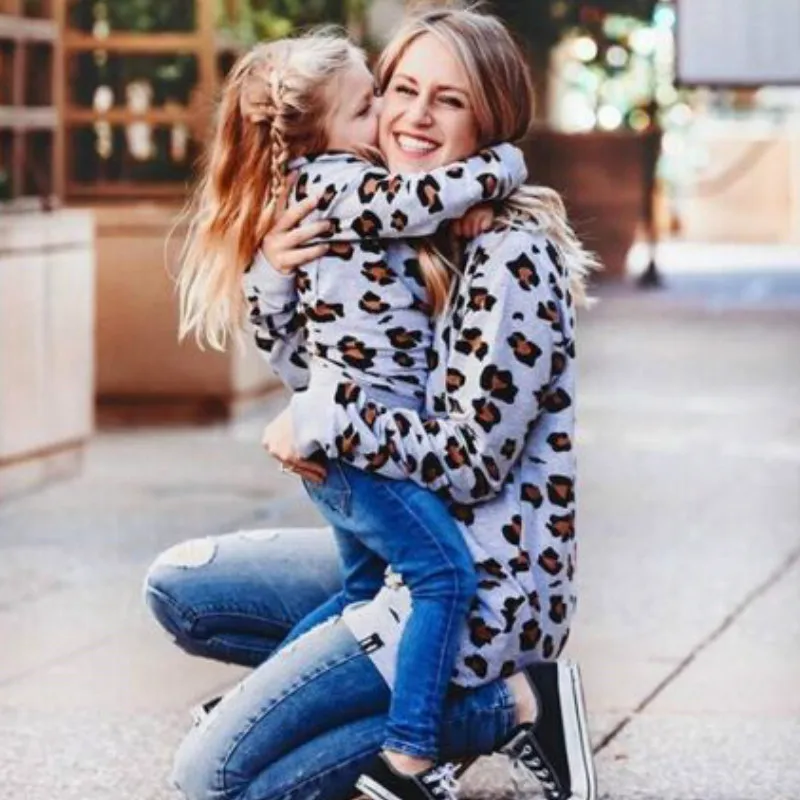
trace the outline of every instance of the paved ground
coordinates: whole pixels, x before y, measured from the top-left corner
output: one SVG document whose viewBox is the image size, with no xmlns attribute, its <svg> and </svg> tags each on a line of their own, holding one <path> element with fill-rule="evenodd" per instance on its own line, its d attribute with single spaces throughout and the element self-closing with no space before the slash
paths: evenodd
<svg viewBox="0 0 800 800">
<path fill-rule="evenodd" d="M 581 604 L 570 653 L 583 663 L 603 799 L 634 800 L 798 800 L 800 793 L 800 439 L 800 270 L 781 268 L 779 278 L 742 270 L 735 276 L 674 274 L 667 292 L 644 295 L 632 289 L 605 292 L 604 302 L 583 318 L 581 337 L 580 452 Z M 27 800 L 174 800 L 165 783 L 170 756 L 187 723 L 186 708 L 239 673 L 233 668 L 196 662 L 178 653 L 146 617 L 139 599 L 140 580 L 155 553 L 185 537 L 240 528 L 301 523 L 316 519 L 294 481 L 278 473 L 256 446 L 262 416 L 253 416 L 231 427 L 105 432 L 93 441 L 82 478 L 0 505 L 0 782 L 0 797 Z M 482 763 L 471 776 L 472 795 L 488 782 L 497 796 L 512 796 L 501 764 Z"/>
</svg>

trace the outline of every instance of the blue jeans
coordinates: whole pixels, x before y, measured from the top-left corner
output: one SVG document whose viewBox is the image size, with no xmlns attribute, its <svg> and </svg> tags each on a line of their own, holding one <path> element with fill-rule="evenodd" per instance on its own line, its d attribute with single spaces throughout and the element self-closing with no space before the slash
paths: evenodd
<svg viewBox="0 0 800 800">
<path fill-rule="evenodd" d="M 347 604 L 372 599 L 382 586 L 387 563 L 402 576 L 412 594 L 412 612 L 402 633 L 384 748 L 436 761 L 445 698 L 470 604 L 478 588 L 473 561 L 462 534 L 441 498 L 409 481 L 394 481 L 355 469 L 339 461 L 329 461 L 325 483 L 306 482 L 307 492 L 334 530 L 343 570 L 343 589 L 299 623 L 289 636 L 291 641 L 342 610 Z"/>
<path fill-rule="evenodd" d="M 154 615 L 181 648 L 192 654 L 257 668 L 187 736 L 176 757 L 174 777 L 190 800 L 349 800 L 356 778 L 383 745 L 391 693 L 372 663 L 340 620 L 332 620 L 280 650 L 281 641 L 299 621 L 341 589 L 337 550 L 330 530 L 248 531 L 186 543 L 167 550 L 151 567 L 145 583 L 145 596 Z M 507 738 L 514 724 L 514 703 L 503 680 L 447 698 L 440 734 L 441 757 L 460 758 L 492 752 Z"/>
</svg>

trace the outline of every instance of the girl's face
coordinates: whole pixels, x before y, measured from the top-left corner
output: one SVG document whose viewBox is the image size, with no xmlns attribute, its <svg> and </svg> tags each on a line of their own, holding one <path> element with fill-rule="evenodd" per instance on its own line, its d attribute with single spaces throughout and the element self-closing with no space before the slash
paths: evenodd
<svg viewBox="0 0 800 800">
<path fill-rule="evenodd" d="M 352 151 L 360 146 L 377 147 L 378 107 L 379 103 L 375 95 L 374 79 L 365 64 L 356 62 L 347 70 L 343 72 L 338 80 L 333 82 L 328 93 L 328 105 L 331 110 L 328 116 L 327 145 L 328 150 Z"/>
<path fill-rule="evenodd" d="M 478 126 L 466 70 L 449 48 L 430 34 L 423 34 L 412 42 L 399 60 L 383 95 L 378 130 L 379 146 L 391 170 L 397 172 L 423 172 L 471 156 L 479 149 Z"/>
</svg>

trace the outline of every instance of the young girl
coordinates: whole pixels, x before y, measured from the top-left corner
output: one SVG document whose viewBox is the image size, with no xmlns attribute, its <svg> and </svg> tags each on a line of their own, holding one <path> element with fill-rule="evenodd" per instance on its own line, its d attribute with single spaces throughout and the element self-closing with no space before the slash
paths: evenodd
<svg viewBox="0 0 800 800">
<path fill-rule="evenodd" d="M 527 178 L 522 153 L 506 143 L 426 174 L 395 176 L 360 156 L 377 145 L 377 99 L 363 53 L 342 38 L 323 33 L 258 46 L 235 65 L 225 87 L 219 120 L 181 270 L 182 336 L 192 331 L 218 348 L 239 323 L 243 306 L 239 284 L 242 280 L 258 344 L 286 384 L 294 390 L 349 380 L 368 388 L 370 395 L 390 406 L 422 411 L 432 350 L 431 316 L 444 308 L 449 280 L 436 261 L 407 258 L 401 275 L 388 267 L 384 239 L 429 236 L 445 221 L 461 218 L 474 205 L 506 197 Z M 375 773 L 397 775 L 392 791 L 405 798 L 432 798 L 447 784 L 447 770 L 435 768 L 442 710 L 466 616 L 477 589 L 473 560 L 460 531 L 440 497 L 410 482 L 392 481 L 334 460 L 325 464 L 326 478 L 321 484 L 306 480 L 306 490 L 334 529 L 341 556 L 344 589 L 293 629 L 290 640 L 342 612 L 346 605 L 373 598 L 383 584 L 387 564 L 410 587 L 412 612 L 401 634 L 385 748 Z M 332 240 L 323 256 L 290 276 L 277 272 L 260 253 L 250 264 L 282 194 L 290 171 L 295 172 L 294 202 L 316 195 L 320 226 Z M 389 459 L 389 451 L 377 454 L 373 469 Z M 406 148 L 425 148 L 425 142 L 408 140 Z M 384 643 L 363 641 L 365 651 Z"/>
</svg>

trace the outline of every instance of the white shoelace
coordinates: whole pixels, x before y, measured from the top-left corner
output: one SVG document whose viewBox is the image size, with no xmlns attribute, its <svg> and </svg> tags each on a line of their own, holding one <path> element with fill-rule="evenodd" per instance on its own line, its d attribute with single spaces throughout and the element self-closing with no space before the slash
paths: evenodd
<svg viewBox="0 0 800 800">
<path fill-rule="evenodd" d="M 517 758 L 509 758 L 512 779 L 517 791 L 522 794 L 522 788 L 529 784 L 531 772 L 537 778 L 545 792 L 547 798 L 558 798 L 558 792 L 552 776 L 549 770 L 528 744 L 524 748 Z"/>
<path fill-rule="evenodd" d="M 457 769 L 457 765 L 450 763 L 445 763 L 425 774 L 423 778 L 424 782 L 432 785 L 432 793 L 446 800 L 458 800 L 458 793 L 460 785 L 455 776 Z"/>
</svg>

